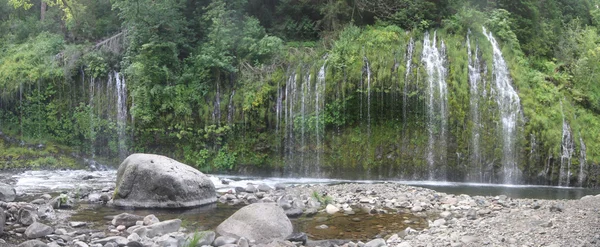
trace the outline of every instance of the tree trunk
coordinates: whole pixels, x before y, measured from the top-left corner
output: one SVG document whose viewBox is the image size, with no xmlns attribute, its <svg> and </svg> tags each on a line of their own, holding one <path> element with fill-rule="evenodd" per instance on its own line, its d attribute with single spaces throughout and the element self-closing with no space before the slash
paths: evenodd
<svg viewBox="0 0 600 247">
<path fill-rule="evenodd" d="M 42 21 L 42 23 L 45 19 L 46 12 L 47 8 L 47 3 L 43 0 L 41 0 L 40 17 L 40 21 Z"/>
</svg>

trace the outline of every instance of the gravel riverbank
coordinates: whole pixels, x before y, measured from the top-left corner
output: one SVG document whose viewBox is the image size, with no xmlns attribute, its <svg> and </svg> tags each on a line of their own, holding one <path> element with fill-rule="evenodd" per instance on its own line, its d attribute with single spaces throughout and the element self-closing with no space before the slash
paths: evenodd
<svg viewBox="0 0 600 247">
<path fill-rule="evenodd" d="M 276 241 L 266 246 L 342 246 L 346 247 L 419 246 L 600 246 L 600 196 L 587 196 L 577 200 L 551 200 L 515 199 L 505 196 L 475 196 L 446 194 L 429 189 L 393 183 L 361 184 L 348 183 L 335 185 L 304 185 L 288 186 L 281 184 L 272 187 L 264 184 L 257 184 L 234 188 L 219 195 L 218 203 L 238 205 L 257 203 L 275 203 L 284 210 L 287 216 L 305 222 L 319 222 L 317 227 L 312 227 L 302 235 L 295 234 L 286 241 Z M 151 216 L 143 215 L 125 224 L 108 221 L 102 230 L 88 228 L 91 224 L 84 222 L 70 222 L 65 214 L 76 208 L 77 203 L 106 203 L 112 193 L 109 187 L 101 191 L 75 195 L 65 195 L 73 209 L 64 210 L 56 208 L 56 215 L 47 205 L 57 206 L 55 200 L 46 195 L 29 203 L 21 202 L 0 203 L 7 216 L 2 239 L 10 239 L 12 243 L 29 238 L 44 242 L 50 246 L 116 246 L 111 244 L 134 246 L 181 246 L 194 235 L 193 231 L 180 227 L 181 221 L 165 219 L 163 224 L 170 227 L 151 236 L 141 236 L 139 228 L 153 229 L 150 225 L 158 223 L 153 220 L 148 223 L 142 218 Z M 366 229 L 375 230 L 376 234 L 366 239 L 335 239 L 312 241 L 311 237 L 320 231 L 331 231 L 337 237 L 349 231 L 342 226 L 328 226 L 330 221 L 345 217 Z M 248 239 L 216 239 L 203 239 L 205 245 L 233 247 L 259 246 Z M 41 236 L 31 235 L 26 221 L 39 221 L 50 226 L 52 231 L 36 224 Z M 387 217 L 393 221 L 370 225 L 369 217 L 378 218 Z M 389 218 L 390 216 L 400 215 L 403 217 Z M 391 227 L 387 223 L 402 227 Z M 213 232 L 206 235 L 215 237 Z M 41 217 L 31 217 L 34 213 Z M 56 219 L 51 221 L 44 218 Z"/>
</svg>

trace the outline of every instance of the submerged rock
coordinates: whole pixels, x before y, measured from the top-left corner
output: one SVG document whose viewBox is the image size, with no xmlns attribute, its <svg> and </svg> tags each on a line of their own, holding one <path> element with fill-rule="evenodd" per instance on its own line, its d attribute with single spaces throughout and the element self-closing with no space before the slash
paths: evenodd
<svg viewBox="0 0 600 247">
<path fill-rule="evenodd" d="M 120 166 L 117 173 L 117 184 L 113 200 L 115 206 L 150 208 L 172 208 L 193 207 L 216 202 L 217 200 L 214 184 L 208 177 L 199 171 L 189 166 L 164 156 L 149 154 L 133 154 L 128 157 Z"/>
<path fill-rule="evenodd" d="M 127 213 L 123 213 L 114 217 L 111 222 L 113 226 L 117 226 L 122 225 L 128 227 L 136 225 L 136 222 L 145 219 L 143 218 L 145 217 Z"/>
<path fill-rule="evenodd" d="M 228 236 L 236 238 L 244 237 L 250 240 L 254 240 L 259 244 L 265 244 L 277 240 L 283 240 L 292 233 L 292 224 L 282 208 L 273 203 L 259 203 L 249 205 L 240 209 L 217 227 L 216 232 L 223 236 Z"/>
</svg>

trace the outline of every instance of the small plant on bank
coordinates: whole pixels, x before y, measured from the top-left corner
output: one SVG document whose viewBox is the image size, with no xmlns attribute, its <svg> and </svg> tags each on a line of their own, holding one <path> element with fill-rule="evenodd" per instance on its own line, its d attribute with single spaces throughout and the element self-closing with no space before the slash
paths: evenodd
<svg viewBox="0 0 600 247">
<path fill-rule="evenodd" d="M 199 243 L 202 238 L 204 237 L 205 233 L 195 232 L 192 237 L 188 239 L 187 240 L 183 247 L 193 247 L 198 246 Z"/>
<path fill-rule="evenodd" d="M 324 197 L 316 191 L 313 191 L 312 196 L 314 199 L 318 201 L 321 205 L 325 205 L 329 204 L 333 202 L 333 199 L 329 196 L 324 196 Z"/>
</svg>

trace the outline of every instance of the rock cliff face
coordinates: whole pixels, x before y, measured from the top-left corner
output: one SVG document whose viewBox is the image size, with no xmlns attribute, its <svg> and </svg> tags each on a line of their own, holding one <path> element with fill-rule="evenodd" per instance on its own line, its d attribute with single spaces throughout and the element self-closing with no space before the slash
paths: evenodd
<svg viewBox="0 0 600 247">
<path fill-rule="evenodd" d="M 118 170 L 116 188 L 114 198 L 114 205 L 125 207 L 148 208 L 174 208 L 193 207 L 216 202 L 216 197 L 214 185 L 208 177 L 199 171 L 189 166 L 164 156 L 149 154 L 132 154 L 122 162 Z"/>
</svg>

